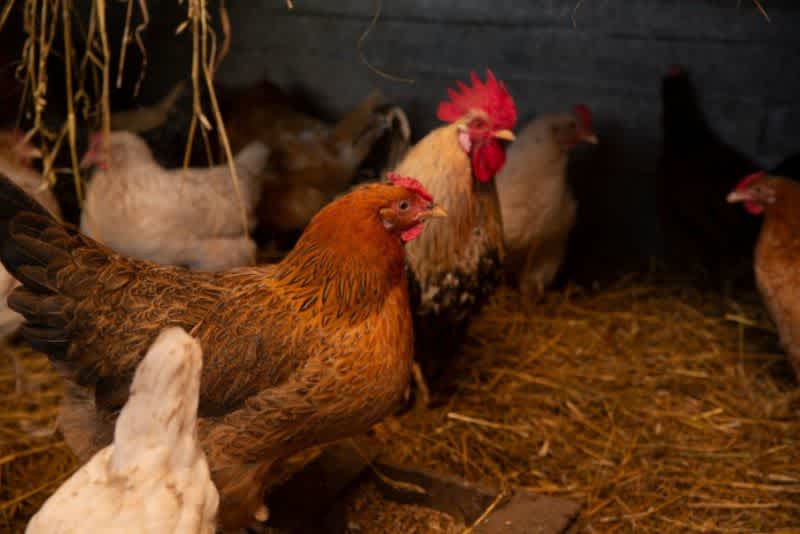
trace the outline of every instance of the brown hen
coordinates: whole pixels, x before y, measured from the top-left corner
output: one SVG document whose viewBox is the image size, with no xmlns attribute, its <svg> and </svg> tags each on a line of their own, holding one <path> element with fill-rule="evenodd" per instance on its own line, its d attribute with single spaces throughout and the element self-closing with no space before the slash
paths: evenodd
<svg viewBox="0 0 800 534">
<path fill-rule="evenodd" d="M 228 132 L 234 150 L 238 150 L 254 139 L 264 142 L 271 150 L 267 171 L 275 177 L 265 186 L 259 211 L 259 221 L 263 229 L 286 234 L 301 231 L 321 208 L 352 183 L 361 164 L 370 153 L 375 144 L 392 126 L 393 113 L 399 113 L 396 109 L 384 114 L 377 110 L 382 95 L 375 90 L 336 124 L 329 124 L 300 110 L 293 100 L 277 86 L 268 81 L 263 81 L 256 86 L 241 92 L 226 91 L 225 99 L 229 107 L 225 115 Z"/>
<path fill-rule="evenodd" d="M 309 447 L 363 432 L 390 412 L 406 391 L 413 349 L 413 337 L 404 264 L 404 243 L 420 235 L 425 220 L 442 212 L 417 181 L 395 177 L 396 185 L 377 184 L 361 187 L 330 204 L 315 217 L 287 257 L 276 265 L 237 269 L 222 273 L 203 273 L 126 258 L 59 222 L 15 185 L 4 178 L 0 180 L 0 234 L 2 263 L 24 284 L 10 296 L 8 304 L 27 318 L 22 333 L 35 348 L 48 354 L 69 381 L 60 424 L 67 443 L 84 459 L 111 441 L 115 417 L 127 399 L 130 381 L 137 365 L 162 328 L 175 325 L 190 331 L 202 346 L 204 357 L 199 406 L 200 438 L 221 496 L 220 519 L 226 529 L 239 528 L 265 516 L 263 498 L 283 460 Z"/>
<path fill-rule="evenodd" d="M 796 375 L 800 380 L 800 183 L 784 178 L 771 176 L 761 171 L 747 176 L 727 198 L 728 202 L 743 202 L 746 210 L 753 215 L 763 214 L 764 218 L 755 250 L 755 272 L 757 285 L 769 313 L 776 324 L 781 343 L 788 354 Z"/>
</svg>

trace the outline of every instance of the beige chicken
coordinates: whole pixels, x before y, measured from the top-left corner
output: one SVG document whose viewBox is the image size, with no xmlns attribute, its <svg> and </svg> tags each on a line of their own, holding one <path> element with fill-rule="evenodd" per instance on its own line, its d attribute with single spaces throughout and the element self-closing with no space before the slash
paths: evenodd
<svg viewBox="0 0 800 534">
<path fill-rule="evenodd" d="M 55 197 L 42 176 L 30 166 L 32 158 L 40 157 L 40 152 L 24 140 L 21 132 L 13 130 L 0 131 L 0 174 L 7 176 L 37 200 L 54 215 L 60 218 L 60 210 Z M 0 265 L 0 339 L 5 338 L 16 330 L 23 322 L 22 316 L 7 307 L 6 298 L 19 283 Z"/>
<path fill-rule="evenodd" d="M 212 480 L 206 457 L 197 440 L 197 419 L 202 359 L 201 345 L 181 328 L 173 327 L 162 331 L 136 369 L 128 400 L 117 419 L 113 443 L 98 452 L 51 496 L 30 522 L 26 534 L 96 533 L 210 534 L 214 532 L 219 496 Z"/>
<path fill-rule="evenodd" d="M 256 246 L 247 233 L 255 226 L 254 212 L 266 174 L 262 173 L 270 150 L 257 140 L 242 149 L 235 157 L 241 203 L 227 165 L 213 167 L 166 170 L 155 161 L 147 144 L 138 136 L 129 132 L 111 132 L 107 138 L 95 133 L 91 146 L 84 159 L 84 165 L 92 164 L 98 167 L 88 186 L 81 221 L 81 230 L 87 235 L 102 242 L 121 253 L 163 264 L 184 266 L 201 271 L 218 271 L 254 263 Z M 243 215 L 247 218 L 247 229 L 244 225 Z"/>
<path fill-rule="evenodd" d="M 566 173 L 569 153 L 572 148 L 581 143 L 597 144 L 597 138 L 592 128 L 592 116 L 588 107 L 579 104 L 571 113 L 545 114 L 528 124 L 508 150 L 508 158 L 505 166 L 496 177 L 498 194 L 501 208 L 507 257 L 507 270 L 518 279 L 521 290 L 526 294 L 541 293 L 553 281 L 564 258 L 568 237 L 575 221 L 577 204 L 567 180 Z"/>
</svg>

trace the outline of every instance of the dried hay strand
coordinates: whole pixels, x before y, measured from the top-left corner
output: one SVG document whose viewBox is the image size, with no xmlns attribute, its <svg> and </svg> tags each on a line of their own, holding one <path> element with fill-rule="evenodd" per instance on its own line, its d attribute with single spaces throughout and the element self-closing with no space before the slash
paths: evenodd
<svg viewBox="0 0 800 534">
<path fill-rule="evenodd" d="M 631 279 L 592 295 L 578 292 L 550 293 L 541 305 L 526 305 L 517 293 L 504 290 L 471 326 L 469 347 L 456 359 L 456 393 L 427 412 L 413 411 L 380 424 L 376 433 L 385 441 L 387 460 L 453 473 L 477 482 L 522 488 L 535 493 L 572 497 L 585 504 L 581 523 L 587 532 L 800 532 L 800 393 L 757 299 L 732 300 L 672 284 L 662 285 Z"/>
<path fill-rule="evenodd" d="M 92 0 L 87 22 L 82 20 L 74 3 L 68 0 L 22 0 L 24 27 L 27 37 L 22 52 L 22 61 L 17 73 L 24 83 L 18 123 L 26 116 L 32 117 L 32 124 L 26 133 L 26 139 L 39 138 L 44 164 L 43 175 L 50 185 L 55 184 L 59 174 L 71 175 L 79 201 L 83 200 L 83 178 L 80 171 L 78 151 L 78 124 L 92 125 L 107 134 L 111 129 L 112 51 L 110 47 L 107 23 L 107 0 Z M 218 8 L 219 25 L 222 36 L 220 45 L 207 0 L 186 0 L 186 20 L 175 29 L 177 35 L 189 28 L 193 47 L 191 77 L 194 97 L 193 118 L 186 142 L 184 166 L 188 165 L 198 124 L 210 162 L 214 160 L 208 136 L 210 131 L 216 129 L 234 184 L 244 228 L 248 229 L 246 211 L 241 195 L 238 175 L 213 83 L 213 78 L 221 62 L 230 50 L 231 28 L 225 1 L 219 1 Z M 149 60 L 142 36 L 150 24 L 150 12 L 147 0 L 126 0 L 124 23 L 114 86 L 121 89 L 129 47 L 135 44 L 141 58 L 139 74 L 134 87 L 134 96 L 138 96 Z M 60 126 L 52 129 L 43 119 L 48 103 L 48 92 L 63 90 L 66 98 L 66 118 Z M 65 86 L 57 88 L 48 83 L 48 66 L 51 56 L 62 59 L 65 75 Z M 54 168 L 56 159 L 67 139 L 70 168 Z M 14 6 L 16 0 L 9 0 L 0 13 L 0 32 Z M 81 31 L 77 42 L 84 45 L 83 57 L 78 61 L 73 32 L 75 27 Z M 208 120 L 201 96 L 204 87 L 214 121 Z M 138 8 L 139 22 L 133 25 L 134 3 Z"/>
<path fill-rule="evenodd" d="M 800 393 L 757 298 L 751 295 L 733 300 L 677 284 L 632 277 L 602 291 L 587 293 L 573 289 L 550 293 L 538 304 L 525 303 L 517 293 L 503 289 L 471 327 L 469 344 L 455 362 L 456 390 L 451 396 L 434 395 L 434 407 L 386 420 L 374 432 L 385 444 L 385 458 L 508 488 L 518 487 L 531 492 L 572 497 L 584 503 L 582 525 L 587 532 L 800 532 Z M 0 530 L 19 531 L 38 506 L 77 465 L 58 435 L 39 436 L 53 427 L 61 386 L 44 356 L 17 347 L 0 349 Z M 16 384 L 15 361 L 24 364 L 23 380 Z M 393 513 L 389 505 L 371 515 L 384 517 Z"/>
</svg>

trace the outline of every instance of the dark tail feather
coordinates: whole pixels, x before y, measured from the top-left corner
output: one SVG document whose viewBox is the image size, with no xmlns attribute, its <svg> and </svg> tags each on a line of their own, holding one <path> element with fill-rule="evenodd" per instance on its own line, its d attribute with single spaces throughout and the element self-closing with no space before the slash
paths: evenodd
<svg viewBox="0 0 800 534">
<path fill-rule="evenodd" d="M 24 285 L 8 296 L 9 307 L 23 315 L 27 319 L 21 333 L 34 348 L 57 357 L 64 354 L 69 344 L 68 328 L 74 309 L 74 301 L 61 293 L 56 286 L 56 275 L 59 266 L 70 261 L 69 246 L 72 236 L 68 228 L 58 221 L 41 205 L 5 176 L 0 175 L 0 260 L 9 272 Z"/>
<path fill-rule="evenodd" d="M 22 266 L 32 264 L 28 261 L 29 254 L 19 240 L 25 236 L 36 238 L 42 232 L 51 226 L 60 225 L 47 210 L 12 181 L 4 176 L 0 175 L 0 244 L 0 260 L 6 268 L 15 278 L 19 279 L 19 270 Z"/>
</svg>

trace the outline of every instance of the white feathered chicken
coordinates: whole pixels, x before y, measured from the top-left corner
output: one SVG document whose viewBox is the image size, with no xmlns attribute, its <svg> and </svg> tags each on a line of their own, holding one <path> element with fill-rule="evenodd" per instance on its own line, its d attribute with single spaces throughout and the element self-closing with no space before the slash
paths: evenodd
<svg viewBox="0 0 800 534">
<path fill-rule="evenodd" d="M 0 174 L 5 175 L 21 187 L 54 215 L 60 219 L 60 212 L 58 204 L 52 192 L 47 186 L 43 177 L 30 166 L 30 160 L 41 155 L 36 149 L 24 141 L 21 132 L 10 130 L 0 131 Z M 19 283 L 0 265 L 0 339 L 4 338 L 15 331 L 23 322 L 22 316 L 7 307 L 6 298 Z"/>
<path fill-rule="evenodd" d="M 566 178 L 569 150 L 581 142 L 597 144 L 597 138 L 592 128 L 591 112 L 587 106 L 577 105 L 571 113 L 556 113 L 542 115 L 526 126 L 509 149 L 506 164 L 496 178 L 503 223 L 504 237 L 507 254 L 507 271 L 518 276 L 521 290 L 525 293 L 541 293 L 553 281 L 564 258 L 568 236 L 574 224 L 577 205 Z"/>
<path fill-rule="evenodd" d="M 199 343 L 178 327 L 166 329 L 160 334 L 138 367 L 131 386 L 130 395 L 117 420 L 113 444 L 101 450 L 57 490 L 31 520 L 26 530 L 27 534 L 91 533 L 210 534 L 214 532 L 219 495 L 211 479 L 206 457 L 197 441 L 197 414 L 202 355 Z"/>
<path fill-rule="evenodd" d="M 108 138 L 94 133 L 89 151 L 84 156 L 83 165 L 95 165 L 97 169 L 89 183 L 81 221 L 82 232 L 123 254 L 167 265 L 179 265 L 202 271 L 219 271 L 254 263 L 256 246 L 247 233 L 255 226 L 254 210 L 260 196 L 269 150 L 262 142 L 255 141 L 243 148 L 236 156 L 234 161 L 239 179 L 240 203 L 227 164 L 214 167 L 166 170 L 157 163 L 145 141 L 131 132 L 111 132 Z M 247 230 L 243 227 L 242 208 L 249 224 Z"/>
</svg>

